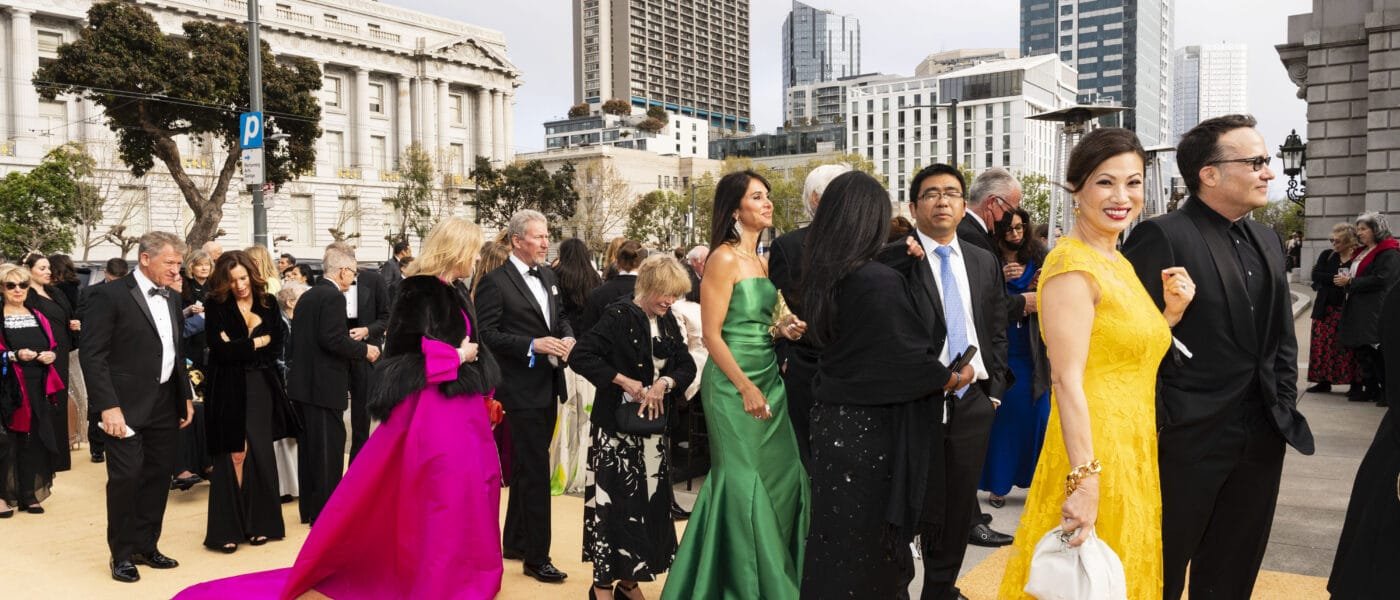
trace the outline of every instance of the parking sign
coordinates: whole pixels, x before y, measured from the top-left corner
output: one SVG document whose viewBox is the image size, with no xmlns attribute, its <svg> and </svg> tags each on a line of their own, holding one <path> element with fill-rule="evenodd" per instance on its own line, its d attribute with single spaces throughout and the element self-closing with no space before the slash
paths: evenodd
<svg viewBox="0 0 1400 600">
<path fill-rule="evenodd" d="M 240 149 L 263 148 L 263 114 L 259 112 L 240 113 L 239 123 L 240 143 Z"/>
</svg>

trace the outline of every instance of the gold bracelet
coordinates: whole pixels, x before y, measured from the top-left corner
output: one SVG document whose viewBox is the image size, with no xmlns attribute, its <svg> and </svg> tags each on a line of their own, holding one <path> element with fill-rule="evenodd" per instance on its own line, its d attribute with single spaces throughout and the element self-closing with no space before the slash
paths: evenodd
<svg viewBox="0 0 1400 600">
<path fill-rule="evenodd" d="M 1099 474 L 1102 470 L 1102 465 L 1096 458 L 1088 463 L 1076 467 L 1066 476 L 1066 497 L 1070 496 L 1078 487 L 1081 481 L 1089 476 Z"/>
</svg>

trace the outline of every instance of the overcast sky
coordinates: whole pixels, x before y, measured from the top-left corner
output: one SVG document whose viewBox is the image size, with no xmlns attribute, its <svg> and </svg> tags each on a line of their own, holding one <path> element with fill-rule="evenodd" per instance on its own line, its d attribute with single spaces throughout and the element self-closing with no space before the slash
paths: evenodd
<svg viewBox="0 0 1400 600">
<path fill-rule="evenodd" d="M 524 85 L 516 92 L 515 139 L 517 153 L 543 149 L 543 122 L 563 116 L 572 102 L 571 0 L 462 1 L 458 0 L 385 0 L 391 3 L 501 31 L 506 35 L 509 57 L 523 73 Z M 1019 0 L 982 0 L 973 3 L 944 0 L 811 0 L 807 4 L 860 18 L 863 42 L 862 71 L 912 75 L 915 65 L 929 53 L 962 48 L 1019 46 Z M 1270 148 L 1280 145 L 1290 129 L 1305 130 L 1306 104 L 1297 97 L 1273 46 L 1287 41 L 1287 16 L 1311 11 L 1312 2 L 1305 0 L 1177 0 L 1175 47 L 1224 41 L 1249 45 L 1248 103 Z M 753 118 L 757 131 L 771 131 L 781 124 L 781 25 L 792 4 L 784 0 L 755 0 L 751 2 L 751 76 Z"/>
</svg>

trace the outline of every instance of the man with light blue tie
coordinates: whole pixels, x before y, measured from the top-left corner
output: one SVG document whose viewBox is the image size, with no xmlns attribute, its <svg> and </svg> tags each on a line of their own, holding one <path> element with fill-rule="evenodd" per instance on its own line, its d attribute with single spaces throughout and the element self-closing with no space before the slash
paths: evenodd
<svg viewBox="0 0 1400 600">
<path fill-rule="evenodd" d="M 947 398 L 945 458 L 947 497 L 942 534 L 935 539 L 923 539 L 924 583 L 923 600 L 952 600 L 962 597 L 954 582 L 962 565 L 974 517 L 975 497 L 996 408 L 1007 387 L 1006 296 L 1003 290 L 1001 271 L 995 256 L 974 244 L 958 242 L 957 229 L 966 212 L 965 181 L 957 169 L 941 163 L 924 168 L 913 179 L 910 190 L 910 208 L 917 224 L 913 236 L 924 249 L 923 264 L 916 268 L 913 286 L 929 294 L 935 309 L 946 323 L 947 335 L 940 359 L 948 365 L 975 346 L 978 350 L 971 360 L 976 379 Z"/>
</svg>

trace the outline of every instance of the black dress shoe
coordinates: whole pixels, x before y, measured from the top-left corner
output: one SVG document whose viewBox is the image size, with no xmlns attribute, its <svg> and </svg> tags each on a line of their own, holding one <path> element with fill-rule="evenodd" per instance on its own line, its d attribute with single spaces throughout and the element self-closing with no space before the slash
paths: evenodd
<svg viewBox="0 0 1400 600">
<path fill-rule="evenodd" d="M 182 491 L 187 491 L 203 480 L 199 475 L 191 475 L 186 477 L 178 477 L 172 480 L 172 489 L 178 489 Z"/>
<path fill-rule="evenodd" d="M 178 561 L 163 554 L 157 550 L 147 554 L 133 554 L 130 561 L 135 564 L 149 566 L 156 569 L 171 569 L 179 566 Z"/>
<path fill-rule="evenodd" d="M 1309 393 L 1329 393 L 1331 390 L 1331 384 L 1327 382 L 1320 382 L 1308 387 L 1305 391 Z"/>
<path fill-rule="evenodd" d="M 987 525 L 983 524 L 979 524 L 972 529 L 969 536 L 969 544 L 985 547 L 999 547 L 1011 544 L 1014 540 L 1013 536 L 997 532 L 993 530 Z"/>
<path fill-rule="evenodd" d="M 502 554 L 502 558 L 506 560 L 523 560 L 523 553 L 517 550 L 507 549 L 503 549 Z"/>
<path fill-rule="evenodd" d="M 992 514 L 986 513 L 981 513 L 979 519 L 979 520 L 982 525 L 988 525 L 992 522 L 993 518 Z"/>
<path fill-rule="evenodd" d="M 130 560 L 114 561 L 110 563 L 112 578 L 118 582 L 133 583 L 139 581 L 140 577 L 139 572 L 134 563 Z"/>
<path fill-rule="evenodd" d="M 544 583 L 561 583 L 567 578 L 567 574 L 558 570 L 550 561 L 538 566 L 524 565 L 523 571 L 525 575 Z"/>
<path fill-rule="evenodd" d="M 673 501 L 671 506 L 670 515 L 673 520 L 680 521 L 688 520 L 691 514 L 691 512 L 684 509 L 677 503 Z"/>
<path fill-rule="evenodd" d="M 993 495 L 989 497 L 989 505 L 995 508 L 999 509 L 1005 507 L 1006 500 L 1004 496 L 999 496 Z"/>
<path fill-rule="evenodd" d="M 100 453 L 92 453 L 91 456 L 91 463 L 105 463 L 105 455 Z"/>
</svg>

